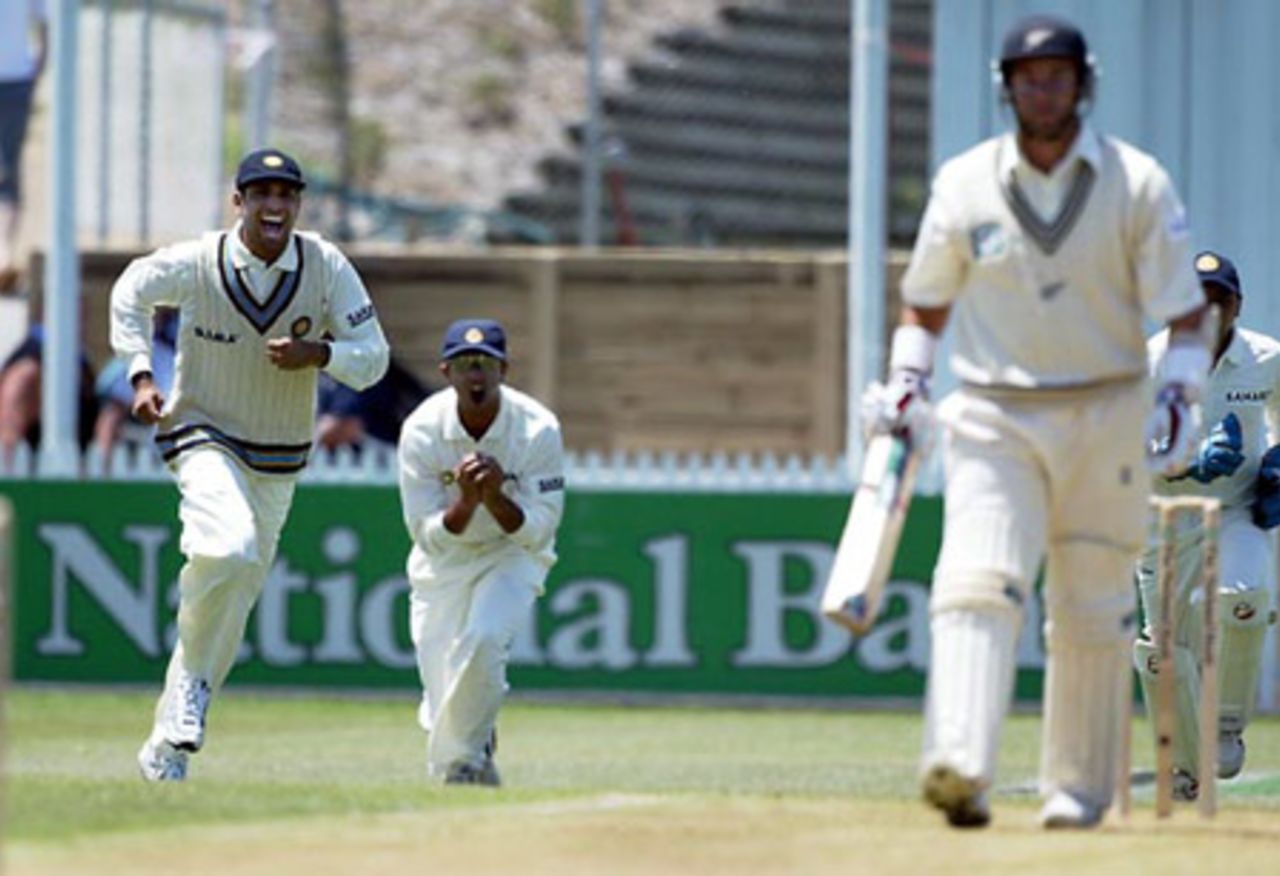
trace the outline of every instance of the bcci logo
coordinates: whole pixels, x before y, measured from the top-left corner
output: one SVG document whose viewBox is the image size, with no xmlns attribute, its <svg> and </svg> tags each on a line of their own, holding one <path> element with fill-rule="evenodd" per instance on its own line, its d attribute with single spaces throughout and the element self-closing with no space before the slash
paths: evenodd
<svg viewBox="0 0 1280 876">
<path fill-rule="evenodd" d="M 467 343 L 474 344 L 481 343 L 484 339 L 484 335 L 481 329 L 474 327 L 472 327 L 465 333 L 464 338 Z"/>
<path fill-rule="evenodd" d="M 455 483 L 456 479 L 455 473 L 451 470 L 447 470 L 440 473 L 439 478 L 442 484 L 447 487 Z"/>
<path fill-rule="evenodd" d="M 272 168 L 276 168 L 281 167 L 284 163 L 283 159 L 277 155 L 272 154 L 264 157 L 262 161 L 265 166 Z"/>
<path fill-rule="evenodd" d="M 312 321 L 308 316 L 303 316 L 293 321 L 290 331 L 293 338 L 304 338 L 310 331 L 312 327 Z"/>
</svg>

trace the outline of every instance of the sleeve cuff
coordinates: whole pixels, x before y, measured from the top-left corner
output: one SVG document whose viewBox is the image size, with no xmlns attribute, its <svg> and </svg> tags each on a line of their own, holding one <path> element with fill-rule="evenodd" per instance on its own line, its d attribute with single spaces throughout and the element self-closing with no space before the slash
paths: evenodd
<svg viewBox="0 0 1280 876">
<path fill-rule="evenodd" d="M 131 384 L 133 379 L 137 374 L 144 372 L 154 372 L 150 355 L 145 353 L 139 353 L 132 356 L 129 360 L 127 375 L 128 380 Z"/>
</svg>

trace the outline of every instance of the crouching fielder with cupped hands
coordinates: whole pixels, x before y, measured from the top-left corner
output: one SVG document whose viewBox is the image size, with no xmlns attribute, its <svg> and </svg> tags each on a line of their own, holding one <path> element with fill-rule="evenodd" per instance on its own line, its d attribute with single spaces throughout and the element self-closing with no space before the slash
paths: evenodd
<svg viewBox="0 0 1280 876">
<path fill-rule="evenodd" d="M 1149 481 L 1146 470 L 1180 471 L 1198 439 L 1198 399 L 1211 359 L 1199 330 L 1205 302 L 1192 270 L 1187 221 L 1167 176 L 1154 159 L 1091 128 L 1081 116 L 1094 86 L 1092 61 L 1080 30 L 1058 18 L 1034 17 L 1018 23 L 1005 39 L 999 64 L 1003 94 L 1017 120 L 1017 131 L 985 141 L 945 163 L 937 175 L 902 287 L 903 321 L 894 334 L 888 381 L 870 389 L 865 407 L 875 430 L 927 433 L 933 414 L 926 400 L 937 335 L 950 323 L 956 328 L 951 367 L 961 386 L 938 408 L 946 474 L 944 532 L 931 593 L 931 643 L 921 775 L 923 797 L 958 828 L 987 825 L 1000 735 L 1013 688 L 1016 647 L 1026 603 L 1044 563 L 1047 661 L 1041 770 L 1042 824 L 1053 829 L 1095 826 L 1111 802 L 1121 758 L 1123 705 L 1132 688 L 1128 663 L 1137 612 L 1131 571 L 1142 542 Z M 1153 395 L 1146 371 L 1143 317 L 1171 325 L 1171 345 Z"/>
<path fill-rule="evenodd" d="M 444 337 L 440 368 L 450 387 L 425 400 L 404 424 L 399 443 L 400 485 L 404 516 L 413 544 L 407 565 L 410 584 L 410 624 L 423 691 L 418 721 L 428 733 L 427 758 L 428 773 L 449 783 L 496 786 L 501 782 L 494 761 L 497 715 L 507 688 L 506 669 L 510 646 L 543 589 L 546 576 L 555 559 L 554 538 L 562 514 L 564 490 L 562 438 L 557 418 L 537 400 L 502 384 L 507 371 L 506 333 L 490 319 L 464 319 L 451 324 Z"/>
</svg>

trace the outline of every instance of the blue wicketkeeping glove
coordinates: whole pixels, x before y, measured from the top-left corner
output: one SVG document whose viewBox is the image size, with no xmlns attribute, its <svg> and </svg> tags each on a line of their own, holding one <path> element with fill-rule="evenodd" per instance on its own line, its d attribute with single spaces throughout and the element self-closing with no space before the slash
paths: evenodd
<svg viewBox="0 0 1280 876">
<path fill-rule="evenodd" d="M 1254 524 L 1262 529 L 1270 529 L 1280 525 L 1280 444 L 1269 449 L 1263 456 L 1255 483 L 1254 492 L 1254 500 L 1251 511 Z"/>
<path fill-rule="evenodd" d="M 1203 484 L 1207 484 L 1219 477 L 1228 476 L 1234 473 L 1244 461 L 1242 428 L 1235 413 L 1230 413 L 1212 429 L 1200 445 L 1194 463 L 1186 470 L 1186 475 Z"/>
</svg>

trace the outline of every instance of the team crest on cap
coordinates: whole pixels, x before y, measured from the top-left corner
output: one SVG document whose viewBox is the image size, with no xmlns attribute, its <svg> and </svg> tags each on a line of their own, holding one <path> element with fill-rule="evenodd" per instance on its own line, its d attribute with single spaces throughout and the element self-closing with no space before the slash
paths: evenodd
<svg viewBox="0 0 1280 876">
<path fill-rule="evenodd" d="M 1024 50 L 1032 50 L 1038 47 L 1053 36 L 1053 30 L 1046 28 L 1040 28 L 1029 31 L 1024 38 Z"/>
<path fill-rule="evenodd" d="M 1205 272 L 1212 272 L 1218 270 L 1221 264 L 1219 259 L 1213 254 L 1206 253 L 1201 255 L 1195 262 L 1195 267 L 1198 271 Z"/>
<path fill-rule="evenodd" d="M 293 321 L 290 331 L 293 338 L 301 338 L 306 336 L 310 331 L 312 327 L 312 320 L 306 316 L 302 316 Z"/>
<path fill-rule="evenodd" d="M 473 326 L 472 328 L 468 329 L 464 336 L 464 340 L 468 343 L 474 344 L 482 342 L 484 339 L 484 334 L 482 330 Z"/>
<path fill-rule="evenodd" d="M 284 160 L 280 156 L 272 154 L 273 155 L 268 155 L 263 158 L 263 164 L 268 167 L 276 168 L 280 167 L 284 164 Z"/>
</svg>

